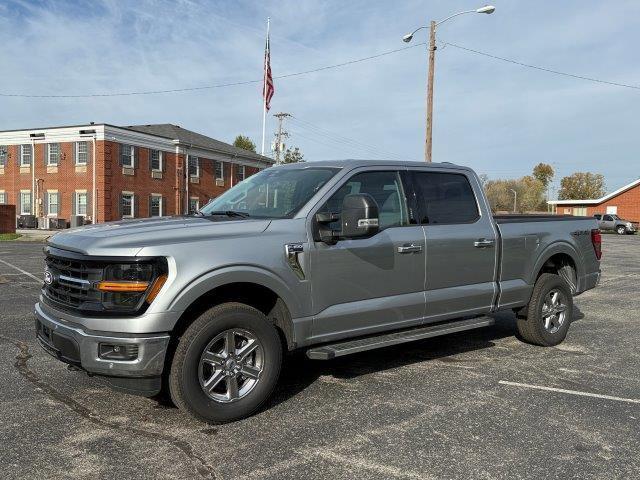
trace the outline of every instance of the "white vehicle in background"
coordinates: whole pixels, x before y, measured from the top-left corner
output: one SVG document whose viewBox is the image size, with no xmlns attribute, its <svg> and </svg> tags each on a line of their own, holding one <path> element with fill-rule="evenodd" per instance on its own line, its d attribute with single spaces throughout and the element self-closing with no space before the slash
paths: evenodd
<svg viewBox="0 0 640 480">
<path fill-rule="evenodd" d="M 614 231 L 620 235 L 633 234 L 638 230 L 638 226 L 632 222 L 622 219 L 614 214 L 595 214 L 594 216 L 598 222 L 599 230 L 606 231 Z"/>
</svg>

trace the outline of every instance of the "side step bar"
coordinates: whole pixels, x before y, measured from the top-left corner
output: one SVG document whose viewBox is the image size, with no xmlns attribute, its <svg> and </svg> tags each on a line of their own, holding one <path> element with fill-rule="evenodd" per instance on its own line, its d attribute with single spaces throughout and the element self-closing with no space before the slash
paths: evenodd
<svg viewBox="0 0 640 480">
<path fill-rule="evenodd" d="M 307 358 L 318 360 L 329 360 L 337 357 L 384 347 L 447 334 L 489 326 L 495 323 L 493 318 L 484 316 L 469 319 L 452 321 L 435 325 L 431 325 L 367 337 L 314 347 L 306 351 Z"/>
</svg>

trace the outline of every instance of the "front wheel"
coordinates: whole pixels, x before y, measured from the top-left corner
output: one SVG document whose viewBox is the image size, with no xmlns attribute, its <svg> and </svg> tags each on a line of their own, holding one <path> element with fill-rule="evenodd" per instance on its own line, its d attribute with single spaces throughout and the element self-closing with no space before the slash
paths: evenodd
<svg viewBox="0 0 640 480">
<path fill-rule="evenodd" d="M 261 312 L 247 305 L 236 303 L 225 303 L 212 308 L 205 312 L 189 326 L 181 338 L 172 361 L 169 379 L 169 387 L 172 400 L 179 408 L 187 411 L 195 417 L 210 423 L 223 423 L 246 417 L 255 412 L 270 396 L 278 380 L 282 361 L 282 345 L 276 329 Z"/>
<path fill-rule="evenodd" d="M 543 346 L 553 346 L 559 344 L 565 339 L 573 315 L 573 301 L 570 288 L 566 281 L 556 274 L 544 273 L 536 281 L 528 308 L 526 318 L 518 318 L 517 323 L 518 332 L 523 339 L 530 343 Z"/>
<path fill-rule="evenodd" d="M 625 235 L 626 233 L 626 227 L 622 226 L 618 226 L 616 230 L 619 235 Z"/>
</svg>

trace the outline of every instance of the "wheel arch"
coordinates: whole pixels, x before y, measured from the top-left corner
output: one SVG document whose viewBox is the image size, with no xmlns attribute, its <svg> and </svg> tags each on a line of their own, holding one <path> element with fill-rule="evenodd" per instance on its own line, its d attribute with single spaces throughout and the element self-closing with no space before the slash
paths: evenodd
<svg viewBox="0 0 640 480">
<path fill-rule="evenodd" d="M 534 284 L 542 273 L 554 273 L 563 277 L 571 287 L 572 294 L 575 294 L 579 289 L 579 284 L 580 278 L 584 276 L 584 267 L 580 256 L 573 246 L 564 242 L 557 242 L 546 248 L 538 258 L 532 271 L 532 276 L 530 284 Z"/>
</svg>

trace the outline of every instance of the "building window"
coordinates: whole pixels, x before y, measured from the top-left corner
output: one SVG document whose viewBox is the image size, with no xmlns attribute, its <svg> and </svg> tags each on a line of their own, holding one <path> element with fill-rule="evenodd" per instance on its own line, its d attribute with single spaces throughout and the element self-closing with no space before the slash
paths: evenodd
<svg viewBox="0 0 640 480">
<path fill-rule="evenodd" d="M 156 171 L 161 171 L 162 169 L 162 163 L 163 159 L 162 152 L 158 150 L 150 150 L 150 166 L 151 170 Z"/>
<path fill-rule="evenodd" d="M 134 194 L 127 192 L 123 192 L 121 196 L 121 212 L 123 218 L 134 218 Z"/>
<path fill-rule="evenodd" d="M 87 213 L 87 192 L 75 192 L 75 204 L 76 208 L 75 209 L 76 215 L 85 216 Z"/>
<path fill-rule="evenodd" d="M 88 142 L 76 142 L 76 157 L 75 161 L 76 165 L 87 165 L 88 161 Z"/>
<path fill-rule="evenodd" d="M 159 217 L 163 215 L 163 206 L 162 195 L 152 194 L 150 197 L 150 217 Z"/>
<path fill-rule="evenodd" d="M 215 179 L 218 180 L 223 180 L 224 178 L 224 166 L 223 162 L 215 162 Z"/>
<path fill-rule="evenodd" d="M 59 213 L 59 209 L 58 192 L 57 191 L 53 192 L 47 192 L 47 198 L 48 212 L 47 212 L 49 216 L 57 216 Z"/>
<path fill-rule="evenodd" d="M 20 166 L 30 166 L 32 161 L 32 145 L 29 144 L 25 144 L 20 146 Z"/>
<path fill-rule="evenodd" d="M 8 147 L 3 145 L 0 145 L 0 168 L 4 168 L 6 166 L 8 157 Z"/>
<path fill-rule="evenodd" d="M 190 177 L 199 177 L 200 175 L 200 165 L 199 158 L 196 156 L 189 155 L 188 160 L 188 172 Z"/>
<path fill-rule="evenodd" d="M 199 209 L 199 198 L 197 197 L 191 197 L 189 200 L 189 213 L 193 213 L 198 211 Z"/>
<path fill-rule="evenodd" d="M 245 166 L 243 165 L 236 165 L 236 182 L 240 182 L 244 180 L 245 178 Z"/>
<path fill-rule="evenodd" d="M 47 166 L 58 166 L 60 153 L 60 145 L 57 143 L 52 143 L 47 145 Z"/>
<path fill-rule="evenodd" d="M 31 215 L 31 191 L 20 191 L 20 215 Z"/>
<path fill-rule="evenodd" d="M 0 191 L 0 204 L 6 204 L 6 192 L 4 191 Z"/>
<path fill-rule="evenodd" d="M 120 158 L 122 166 L 129 168 L 134 168 L 135 164 L 135 150 L 133 146 L 129 145 L 121 145 L 120 152 Z"/>
</svg>

